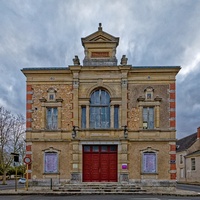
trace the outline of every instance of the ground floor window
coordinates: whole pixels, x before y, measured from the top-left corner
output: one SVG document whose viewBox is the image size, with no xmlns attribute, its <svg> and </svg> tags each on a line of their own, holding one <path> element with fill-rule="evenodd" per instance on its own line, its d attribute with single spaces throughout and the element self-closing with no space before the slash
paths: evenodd
<svg viewBox="0 0 200 200">
<path fill-rule="evenodd" d="M 142 171 L 144 173 L 156 173 L 157 171 L 157 156 L 155 152 L 144 152 L 143 155 Z"/>
<path fill-rule="evenodd" d="M 58 156 L 57 152 L 45 152 L 44 157 L 45 155 L 44 162 L 44 172 L 47 173 L 57 173 L 58 171 Z"/>
</svg>

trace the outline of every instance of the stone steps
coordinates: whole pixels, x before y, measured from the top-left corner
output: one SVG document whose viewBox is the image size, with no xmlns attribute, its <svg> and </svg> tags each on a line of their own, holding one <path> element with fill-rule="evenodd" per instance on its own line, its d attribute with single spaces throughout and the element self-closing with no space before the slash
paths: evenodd
<svg viewBox="0 0 200 200">
<path fill-rule="evenodd" d="M 140 194 L 146 192 L 146 191 L 137 186 L 133 184 L 120 184 L 104 183 L 106 184 L 98 183 L 85 183 L 81 184 L 68 184 L 60 185 L 56 188 L 54 188 L 55 193 L 56 192 L 59 192 L 75 194 Z"/>
</svg>

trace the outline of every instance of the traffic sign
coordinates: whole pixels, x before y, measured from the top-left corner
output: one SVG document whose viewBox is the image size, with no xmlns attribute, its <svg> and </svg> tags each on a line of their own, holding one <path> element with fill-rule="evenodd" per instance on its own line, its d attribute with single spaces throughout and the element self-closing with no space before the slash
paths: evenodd
<svg viewBox="0 0 200 200">
<path fill-rule="evenodd" d="M 31 158 L 27 157 L 24 157 L 23 161 L 24 159 L 24 163 L 29 164 L 31 163 Z"/>
</svg>

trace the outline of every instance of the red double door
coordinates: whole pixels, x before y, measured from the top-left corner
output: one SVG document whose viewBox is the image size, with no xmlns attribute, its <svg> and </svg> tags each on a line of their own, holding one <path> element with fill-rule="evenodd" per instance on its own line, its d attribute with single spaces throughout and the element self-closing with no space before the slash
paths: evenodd
<svg viewBox="0 0 200 200">
<path fill-rule="evenodd" d="M 84 146 L 83 147 L 83 182 L 117 182 L 117 145 L 86 145 Z"/>
</svg>

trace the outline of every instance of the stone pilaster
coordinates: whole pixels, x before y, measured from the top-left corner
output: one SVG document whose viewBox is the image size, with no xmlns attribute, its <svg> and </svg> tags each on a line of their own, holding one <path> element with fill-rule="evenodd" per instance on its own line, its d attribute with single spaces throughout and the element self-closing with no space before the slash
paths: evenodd
<svg viewBox="0 0 200 200">
<path fill-rule="evenodd" d="M 71 181 L 72 183 L 81 182 L 81 175 L 80 168 L 79 164 L 80 166 L 79 153 L 79 142 L 75 140 L 73 142 L 72 140 L 71 146 L 72 150 L 71 148 Z"/>
</svg>

